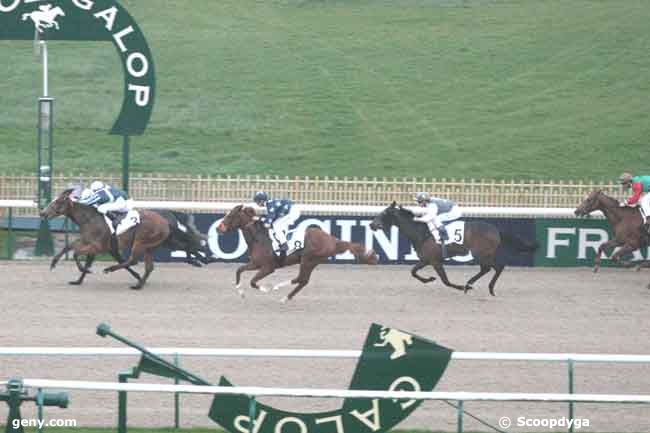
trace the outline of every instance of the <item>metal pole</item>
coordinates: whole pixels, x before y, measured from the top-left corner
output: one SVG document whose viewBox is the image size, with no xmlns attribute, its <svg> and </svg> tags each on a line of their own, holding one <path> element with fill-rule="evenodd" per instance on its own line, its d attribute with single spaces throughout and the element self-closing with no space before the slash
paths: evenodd
<svg viewBox="0 0 650 433">
<path fill-rule="evenodd" d="M 568 393 L 573 395 L 574 391 L 574 362 L 572 359 L 568 359 L 567 363 L 568 369 Z M 569 421 L 573 420 L 574 416 L 574 402 L 569 402 Z M 573 433 L 574 430 L 573 423 L 571 421 L 569 428 L 568 432 Z"/>
<path fill-rule="evenodd" d="M 175 429 L 180 429 L 180 393 L 174 393 L 174 423 Z M 180 356 L 177 352 L 174 356 L 174 365 L 180 368 Z M 180 381 L 177 375 L 174 380 L 174 382 L 177 386 L 180 382 Z"/>
<path fill-rule="evenodd" d="M 13 223 L 13 214 L 11 206 L 8 210 L 8 227 L 7 250 L 7 256 L 9 260 L 13 259 L 13 233 L 12 229 Z"/>
<path fill-rule="evenodd" d="M 118 391 L 118 433 L 127 433 L 127 391 Z M 127 383 L 129 378 L 133 376 L 133 370 L 129 371 L 123 371 L 118 374 L 118 383 Z"/>
<path fill-rule="evenodd" d="M 42 433 L 43 415 L 43 405 L 44 397 L 42 388 L 38 388 L 36 397 L 38 418 L 39 423 L 38 424 L 38 433 Z"/>
<path fill-rule="evenodd" d="M 123 135 L 122 158 L 122 188 L 128 195 L 129 185 L 129 160 L 130 144 L 128 135 Z"/>
<path fill-rule="evenodd" d="M 458 400 L 457 413 L 457 433 L 463 433 L 463 417 L 464 411 L 463 409 L 464 403 L 461 399 L 459 402 Z"/>
<path fill-rule="evenodd" d="M 250 425 L 249 432 L 255 432 L 255 428 L 256 406 L 256 400 L 255 396 L 250 396 L 249 405 L 249 415 Z"/>
<path fill-rule="evenodd" d="M 48 73 L 48 54 L 46 41 L 40 41 L 41 50 L 43 67 L 43 97 L 48 97 L 49 90 Z"/>
</svg>

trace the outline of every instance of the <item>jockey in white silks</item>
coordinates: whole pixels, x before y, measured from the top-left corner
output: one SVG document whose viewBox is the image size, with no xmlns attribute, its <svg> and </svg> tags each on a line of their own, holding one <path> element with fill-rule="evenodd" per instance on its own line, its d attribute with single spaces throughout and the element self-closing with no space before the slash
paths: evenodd
<svg viewBox="0 0 650 433">
<path fill-rule="evenodd" d="M 254 197 L 254 202 L 261 207 L 266 207 L 267 213 L 263 216 L 260 219 L 266 228 L 269 229 L 269 235 L 271 239 L 275 238 L 278 242 L 281 256 L 285 256 L 288 249 L 287 240 L 287 233 L 288 229 L 300 216 L 299 210 L 294 206 L 292 201 L 287 199 L 270 199 L 266 193 L 262 192 L 257 192 Z"/>
<path fill-rule="evenodd" d="M 415 196 L 416 201 L 421 207 L 425 207 L 426 209 L 423 215 L 413 219 L 417 222 L 423 222 L 427 224 L 431 233 L 435 235 L 436 230 L 439 233 L 441 241 L 441 247 L 443 259 L 447 257 L 447 251 L 445 243 L 449 237 L 444 223 L 456 220 L 462 217 L 462 213 L 456 203 L 450 200 L 431 196 L 427 193 L 421 192 Z"/>
<path fill-rule="evenodd" d="M 107 217 L 112 221 L 114 227 L 117 214 L 127 213 L 133 209 L 133 203 L 127 196 L 125 192 L 99 181 L 93 181 L 89 188 L 83 191 L 78 203 L 95 207 L 99 213 Z M 126 221 L 122 220 L 119 225 L 115 228 L 115 235 L 118 236 L 126 231 L 134 225 L 132 220 Z"/>
</svg>

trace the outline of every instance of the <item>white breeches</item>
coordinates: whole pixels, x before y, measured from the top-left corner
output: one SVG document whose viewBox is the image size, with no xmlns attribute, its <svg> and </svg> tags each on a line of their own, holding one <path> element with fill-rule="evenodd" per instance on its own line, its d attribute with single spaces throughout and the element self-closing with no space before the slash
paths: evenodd
<svg viewBox="0 0 650 433">
<path fill-rule="evenodd" d="M 646 193 L 639 199 L 639 204 L 641 208 L 643 214 L 646 218 L 650 216 L 650 193 Z"/>
<path fill-rule="evenodd" d="M 296 207 L 292 207 L 287 215 L 279 218 L 272 224 L 272 229 L 274 233 L 277 240 L 282 244 L 287 243 L 286 237 L 286 233 L 288 229 L 300 216 L 300 212 Z"/>
<path fill-rule="evenodd" d="M 102 204 L 97 207 L 98 212 L 104 215 L 109 212 L 128 212 L 132 207 L 131 200 L 126 200 L 122 197 L 118 197 L 115 201 L 107 203 Z"/>
<path fill-rule="evenodd" d="M 427 224 L 429 228 L 432 233 L 443 228 L 444 226 L 443 224 L 448 221 L 452 221 L 458 219 L 462 217 L 462 213 L 458 206 L 453 206 L 449 212 L 443 213 L 435 216 L 432 221 Z"/>
</svg>

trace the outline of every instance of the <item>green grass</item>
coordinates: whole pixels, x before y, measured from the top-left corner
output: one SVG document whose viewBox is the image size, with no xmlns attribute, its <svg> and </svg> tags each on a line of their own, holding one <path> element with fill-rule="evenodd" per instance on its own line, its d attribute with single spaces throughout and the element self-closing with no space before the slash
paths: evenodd
<svg viewBox="0 0 650 433">
<path fill-rule="evenodd" d="M 279 0 L 262 2 L 250 0 L 157 0 L 123 2 L 145 32 L 155 57 L 158 83 L 157 101 L 148 133 L 132 140 L 131 169 L 136 172 L 169 172 L 195 174 L 247 174 L 517 178 L 524 179 L 611 178 L 625 168 L 641 172 L 648 168 L 644 157 L 649 134 L 650 48 L 650 9 L 646 0 L 510 0 L 345 0 Z M 65 172 L 119 172 L 121 162 L 119 137 L 107 135 L 121 103 L 122 71 L 113 47 L 109 44 L 51 43 L 51 94 L 56 97 L 55 170 Z M 0 85 L 0 129 L 1 171 L 32 173 L 35 165 L 36 101 L 40 87 L 39 65 L 32 53 L 32 42 L 0 41 L 3 75 Z"/>
</svg>

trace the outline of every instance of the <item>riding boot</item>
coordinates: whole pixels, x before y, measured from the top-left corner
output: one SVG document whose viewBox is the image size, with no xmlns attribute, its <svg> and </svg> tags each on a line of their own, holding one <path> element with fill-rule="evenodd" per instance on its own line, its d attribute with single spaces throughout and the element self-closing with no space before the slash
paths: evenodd
<svg viewBox="0 0 650 433">
<path fill-rule="evenodd" d="M 647 216 L 646 221 L 643 226 L 645 231 L 649 236 L 650 234 L 650 217 L 648 217 Z"/>
<path fill-rule="evenodd" d="M 447 248 L 446 241 L 448 241 L 449 237 L 447 233 L 446 228 L 443 226 L 438 228 L 438 229 L 440 236 L 441 241 L 440 246 L 441 244 L 441 249 L 442 259 L 448 258 L 447 257 Z"/>
</svg>

